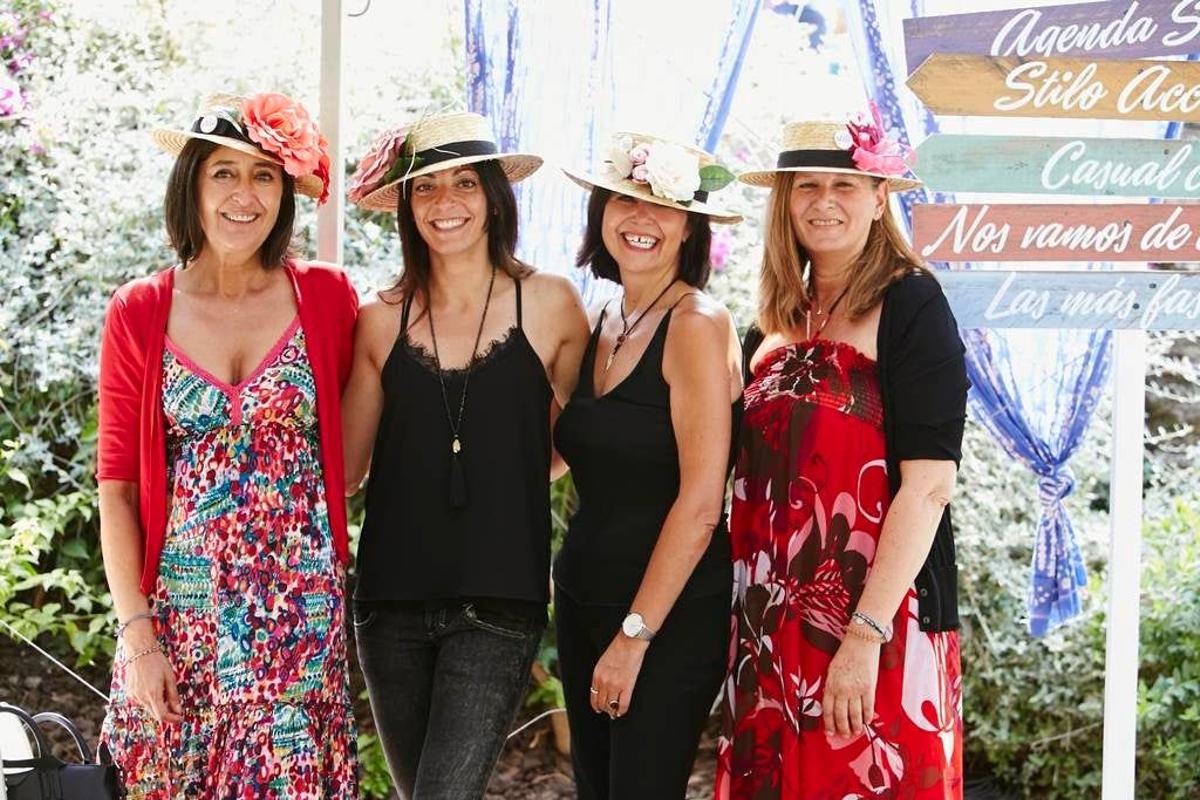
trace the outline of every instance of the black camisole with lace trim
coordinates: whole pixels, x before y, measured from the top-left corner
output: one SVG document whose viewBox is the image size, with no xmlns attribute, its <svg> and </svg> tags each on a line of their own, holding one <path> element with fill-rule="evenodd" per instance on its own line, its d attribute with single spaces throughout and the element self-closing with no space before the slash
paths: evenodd
<svg viewBox="0 0 1200 800">
<path fill-rule="evenodd" d="M 445 404 L 457 415 L 466 369 L 445 372 L 447 398 L 444 402 L 433 355 L 408 339 L 410 302 L 406 301 L 401 314 L 401 332 L 380 373 L 384 402 L 375 443 L 366 499 L 366 512 L 358 552 L 359 581 L 355 597 L 358 602 L 411 602 L 469 598 L 517 601 L 544 606 L 548 601 L 551 529 L 549 491 L 551 440 L 549 413 L 553 395 L 543 364 L 525 334 L 522 323 L 521 282 L 515 284 L 516 325 L 474 358 L 460 431 L 467 502 L 463 508 L 451 507 L 448 488 L 452 437 Z"/>
</svg>

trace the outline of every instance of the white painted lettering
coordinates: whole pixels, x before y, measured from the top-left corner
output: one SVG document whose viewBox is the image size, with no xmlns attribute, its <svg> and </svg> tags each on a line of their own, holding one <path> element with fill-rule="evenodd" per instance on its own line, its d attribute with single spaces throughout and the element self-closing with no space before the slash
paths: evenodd
<svg viewBox="0 0 1200 800">
<path fill-rule="evenodd" d="M 948 226 L 943 230 L 936 240 L 922 249 L 922 257 L 928 257 L 938 250 L 946 239 L 953 233 L 952 253 L 960 254 L 969 247 L 971 253 L 981 253 L 989 250 L 995 254 L 1003 251 L 1011 228 L 1006 222 L 1002 227 L 983 220 L 991 209 L 988 205 L 981 206 L 973 221 L 967 224 L 967 217 L 970 207 L 963 205 L 956 211 Z"/>
</svg>

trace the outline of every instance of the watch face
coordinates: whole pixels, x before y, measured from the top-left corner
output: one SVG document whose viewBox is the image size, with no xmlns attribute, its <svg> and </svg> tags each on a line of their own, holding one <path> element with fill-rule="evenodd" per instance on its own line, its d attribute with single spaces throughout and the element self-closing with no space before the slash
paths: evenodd
<svg viewBox="0 0 1200 800">
<path fill-rule="evenodd" d="M 635 613 L 627 615 L 622 624 L 622 629 L 625 635 L 632 637 L 636 637 L 638 633 L 642 630 L 644 624 L 641 616 Z"/>
</svg>

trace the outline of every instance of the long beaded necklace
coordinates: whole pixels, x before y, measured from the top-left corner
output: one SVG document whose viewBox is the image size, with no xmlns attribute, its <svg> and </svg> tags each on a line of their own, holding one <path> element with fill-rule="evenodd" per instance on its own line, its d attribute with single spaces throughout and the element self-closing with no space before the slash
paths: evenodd
<svg viewBox="0 0 1200 800">
<path fill-rule="evenodd" d="M 456 418 L 451 412 L 445 379 L 445 372 L 441 365 L 433 317 L 432 302 L 427 309 L 432 344 L 439 383 L 451 434 L 451 456 L 449 480 L 449 499 L 451 507 L 456 509 L 464 507 L 467 502 L 465 479 L 460 457 L 463 447 L 460 434 L 465 408 L 469 381 L 476 359 L 495 282 L 496 268 L 493 267 L 472 353 L 465 369 L 463 387 Z"/>
<path fill-rule="evenodd" d="M 676 280 L 671 280 L 654 299 L 634 320 L 631 325 L 628 321 L 624 307 L 624 295 L 622 297 L 619 309 L 622 326 L 622 332 L 618 335 L 612 350 L 606 359 L 604 367 L 605 374 L 609 371 L 618 352 L 633 332 L 636 327 L 646 315 L 662 298 L 674 284 Z"/>
</svg>

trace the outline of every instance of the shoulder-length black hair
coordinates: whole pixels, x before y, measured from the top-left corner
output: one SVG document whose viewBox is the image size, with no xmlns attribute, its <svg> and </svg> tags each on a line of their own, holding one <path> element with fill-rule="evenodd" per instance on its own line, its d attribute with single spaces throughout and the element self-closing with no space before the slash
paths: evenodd
<svg viewBox="0 0 1200 800">
<path fill-rule="evenodd" d="M 511 184 L 497 160 L 486 160 L 469 165 L 477 174 L 486 199 L 487 218 L 486 229 L 489 262 L 517 281 L 533 272 L 533 268 L 515 257 L 519 229 L 517 204 Z M 397 203 L 397 229 L 400 237 L 403 266 L 402 274 L 390 291 L 405 297 L 415 297 L 421 300 L 423 306 L 428 306 L 431 275 L 431 261 L 429 247 L 419 233 L 412 208 L 410 187 L 402 187 Z"/>
<path fill-rule="evenodd" d="M 587 210 L 587 221 L 584 237 L 576 257 L 576 267 L 589 267 L 596 277 L 621 283 L 619 268 L 615 260 L 604 245 L 602 233 L 603 217 L 606 205 L 614 193 L 610 190 L 597 186 L 592 189 Z M 707 215 L 688 211 L 687 215 L 688 237 L 681 245 L 679 255 L 679 267 L 677 278 L 695 288 L 703 290 L 708 282 L 712 268 L 710 253 L 712 236 L 711 224 Z"/>
<path fill-rule="evenodd" d="M 169 177 L 164 202 L 164 217 L 169 240 L 181 263 L 185 266 L 199 256 L 206 239 L 201 225 L 198 194 L 199 174 L 205 160 L 222 145 L 202 139 L 190 139 L 180 152 Z M 274 225 L 260 249 L 260 258 L 265 268 L 279 267 L 293 256 L 291 248 L 295 216 L 295 181 L 285 170 L 280 169 L 283 183 L 279 213 Z"/>
</svg>

